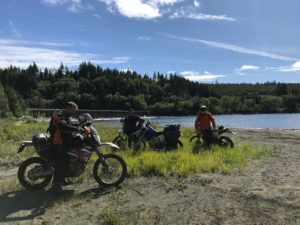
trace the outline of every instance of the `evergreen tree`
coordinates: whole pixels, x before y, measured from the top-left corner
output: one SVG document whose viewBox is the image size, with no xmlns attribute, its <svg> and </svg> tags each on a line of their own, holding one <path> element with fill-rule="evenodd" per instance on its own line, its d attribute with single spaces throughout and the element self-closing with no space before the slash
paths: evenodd
<svg viewBox="0 0 300 225">
<path fill-rule="evenodd" d="M 4 115 L 9 111 L 8 100 L 7 96 L 2 85 L 1 84 L 0 82 L 0 117 L 6 116 Z"/>
</svg>

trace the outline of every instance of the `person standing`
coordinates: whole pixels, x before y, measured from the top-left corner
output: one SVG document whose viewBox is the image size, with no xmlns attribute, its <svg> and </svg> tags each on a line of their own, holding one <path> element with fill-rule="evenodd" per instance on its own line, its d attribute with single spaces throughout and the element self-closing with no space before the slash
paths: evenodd
<svg viewBox="0 0 300 225">
<path fill-rule="evenodd" d="M 128 147 L 130 148 L 132 144 L 132 140 L 133 141 L 131 136 L 134 132 L 138 130 L 140 126 L 144 121 L 144 119 L 141 119 L 139 116 L 135 115 L 133 108 L 129 108 L 127 116 L 123 119 L 124 126 L 123 127 L 124 132 L 128 137 Z"/>
<path fill-rule="evenodd" d="M 54 174 L 53 184 L 56 188 L 66 184 L 65 177 L 67 166 L 68 161 L 67 160 L 67 149 L 71 139 L 72 132 L 80 132 L 80 128 L 72 124 L 71 119 L 75 114 L 78 109 L 77 103 L 72 102 L 68 102 L 66 106 L 65 110 L 57 110 L 53 115 L 50 121 L 48 130 L 50 134 L 51 141 L 55 164 L 54 169 L 55 169 Z"/>
<path fill-rule="evenodd" d="M 203 104 L 200 108 L 200 111 L 195 121 L 194 127 L 195 127 L 196 132 L 201 132 L 203 135 L 203 140 L 205 145 L 208 146 L 212 143 L 213 138 L 213 134 L 212 129 L 216 129 L 216 125 L 215 120 L 211 113 L 207 111 L 207 107 L 204 105 Z"/>
</svg>

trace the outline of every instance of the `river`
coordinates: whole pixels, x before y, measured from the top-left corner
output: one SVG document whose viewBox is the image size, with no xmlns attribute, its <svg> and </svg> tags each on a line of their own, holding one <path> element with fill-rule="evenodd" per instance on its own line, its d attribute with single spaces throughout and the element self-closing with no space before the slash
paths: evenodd
<svg viewBox="0 0 300 225">
<path fill-rule="evenodd" d="M 280 129 L 300 129 L 300 112 L 295 114 L 263 114 L 241 115 L 216 115 L 215 117 L 217 125 L 223 125 L 227 127 L 234 128 L 246 128 L 257 129 L 261 128 Z M 154 123 L 163 126 L 168 124 L 172 124 L 176 123 L 180 124 L 185 127 L 193 127 L 194 122 L 195 120 L 195 116 L 167 116 L 165 117 L 159 116 L 155 117 L 150 117 L 149 120 Z M 99 118 L 95 120 L 101 124 L 105 125 L 116 126 L 121 126 L 120 122 L 120 118 L 104 119 Z"/>
</svg>

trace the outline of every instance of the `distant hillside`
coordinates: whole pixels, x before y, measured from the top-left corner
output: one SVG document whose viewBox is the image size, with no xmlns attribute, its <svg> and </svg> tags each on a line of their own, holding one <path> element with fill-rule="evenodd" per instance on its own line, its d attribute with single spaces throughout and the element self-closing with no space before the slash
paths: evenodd
<svg viewBox="0 0 300 225">
<path fill-rule="evenodd" d="M 99 66 L 84 62 L 79 66 L 78 70 L 72 71 L 62 65 L 56 70 L 41 70 L 34 64 L 25 69 L 14 67 L 0 69 L 0 116 L 6 116 L 11 115 L 20 116 L 26 107 L 39 108 L 63 108 L 67 101 L 72 100 L 78 103 L 80 108 L 91 109 L 127 109 L 130 105 L 136 110 L 147 110 L 154 115 L 192 115 L 197 113 L 200 105 L 207 105 L 210 111 L 215 114 L 258 113 L 299 112 L 300 94 L 300 83 L 279 83 L 273 82 L 250 84 L 246 83 L 240 84 L 223 84 L 217 83 L 209 84 L 190 81 L 181 76 L 175 74 L 167 75 L 156 73 L 151 77 L 129 71 L 125 72 L 114 69 L 104 69 Z"/>
</svg>

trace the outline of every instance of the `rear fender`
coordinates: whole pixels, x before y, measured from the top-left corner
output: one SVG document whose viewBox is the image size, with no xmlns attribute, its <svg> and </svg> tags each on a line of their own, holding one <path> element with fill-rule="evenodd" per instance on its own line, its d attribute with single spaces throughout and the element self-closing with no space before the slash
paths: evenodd
<svg viewBox="0 0 300 225">
<path fill-rule="evenodd" d="M 23 141 L 20 145 L 18 149 L 18 152 L 16 153 L 21 153 L 25 148 L 29 146 L 33 146 L 33 142 L 31 141 Z"/>
</svg>

